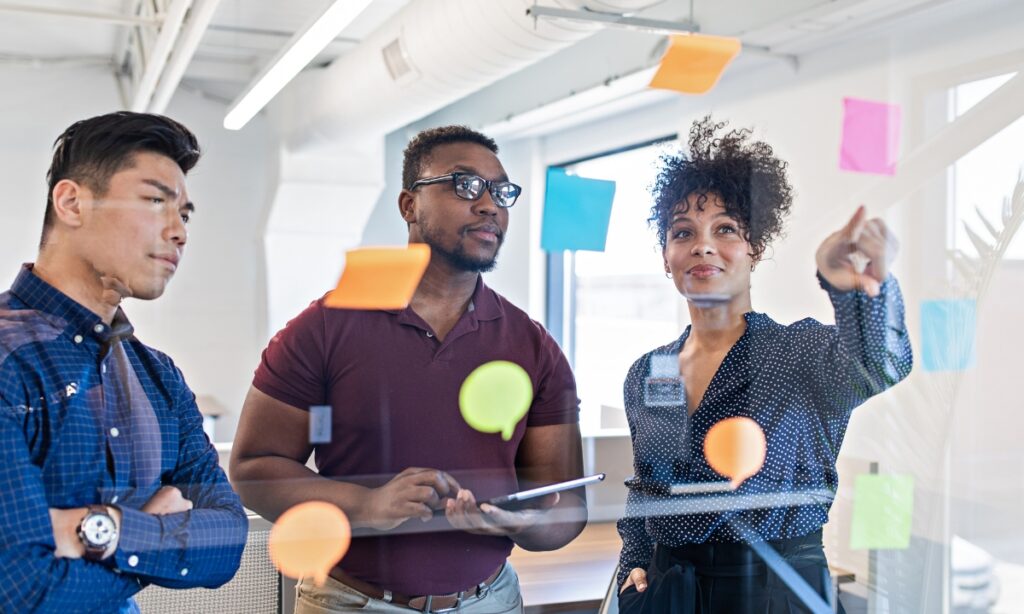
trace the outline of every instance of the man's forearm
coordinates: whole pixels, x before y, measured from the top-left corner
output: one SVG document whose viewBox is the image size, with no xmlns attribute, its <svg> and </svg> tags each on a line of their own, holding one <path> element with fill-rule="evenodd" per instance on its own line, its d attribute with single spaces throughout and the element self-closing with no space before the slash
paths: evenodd
<svg viewBox="0 0 1024 614">
<path fill-rule="evenodd" d="M 354 525 L 366 524 L 372 519 L 368 517 L 366 505 L 371 488 L 323 477 L 297 461 L 281 457 L 260 457 L 245 459 L 239 462 L 232 473 L 232 483 L 245 505 L 269 520 L 275 520 L 283 513 L 295 505 L 312 500 L 326 501 L 335 504 L 344 511 Z"/>
<path fill-rule="evenodd" d="M 240 504 L 228 507 L 209 507 L 165 515 L 155 515 L 129 508 L 123 509 L 122 528 L 117 549 L 112 559 L 114 566 L 125 573 L 133 574 L 158 585 L 180 588 L 195 587 L 215 587 L 229 580 L 237 569 L 248 532 L 248 523 Z"/>
<path fill-rule="evenodd" d="M 578 536 L 586 526 L 587 520 L 587 510 L 585 502 L 576 495 L 564 493 L 558 504 L 544 515 L 538 524 L 511 536 L 514 543 L 525 550 L 532 551 L 548 551 L 558 549 L 566 545 Z"/>
<path fill-rule="evenodd" d="M 83 519 L 88 513 L 88 507 L 65 509 L 49 508 L 55 546 L 55 556 L 62 558 L 76 559 L 81 558 L 85 555 L 85 546 L 77 533 Z M 121 524 L 121 512 L 117 507 L 105 506 L 114 521 L 115 528 L 119 533 Z M 112 555 L 117 547 L 118 541 L 115 537 L 101 558 L 106 559 Z"/>
</svg>

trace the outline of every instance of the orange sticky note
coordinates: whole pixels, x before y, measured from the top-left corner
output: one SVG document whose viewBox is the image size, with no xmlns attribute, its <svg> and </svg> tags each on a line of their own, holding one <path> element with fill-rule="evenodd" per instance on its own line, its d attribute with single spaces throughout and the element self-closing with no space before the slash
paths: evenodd
<svg viewBox="0 0 1024 614">
<path fill-rule="evenodd" d="M 424 273 L 430 258 L 430 248 L 425 244 L 411 244 L 402 248 L 363 248 L 347 252 L 345 268 L 337 286 L 325 299 L 325 306 L 333 308 L 362 309 L 402 309 L 408 305 Z"/>
<path fill-rule="evenodd" d="M 671 42 L 649 87 L 672 90 L 690 94 L 703 94 L 713 88 L 730 62 L 739 54 L 742 44 L 738 38 L 713 36 L 697 34 L 671 36 Z"/>
</svg>

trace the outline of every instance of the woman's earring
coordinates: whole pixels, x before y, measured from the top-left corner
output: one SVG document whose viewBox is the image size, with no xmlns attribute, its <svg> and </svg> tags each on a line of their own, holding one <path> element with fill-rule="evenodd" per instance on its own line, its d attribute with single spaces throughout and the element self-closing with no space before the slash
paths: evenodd
<svg viewBox="0 0 1024 614">
<path fill-rule="evenodd" d="M 672 277 L 672 276 L 671 272 L 667 269 L 666 268 L 665 274 L 666 278 L 671 279 Z"/>
</svg>

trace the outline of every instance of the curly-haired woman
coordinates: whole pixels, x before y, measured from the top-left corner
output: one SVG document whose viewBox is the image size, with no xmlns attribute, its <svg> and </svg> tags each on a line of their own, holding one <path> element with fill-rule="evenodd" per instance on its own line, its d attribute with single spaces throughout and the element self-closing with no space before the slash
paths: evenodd
<svg viewBox="0 0 1024 614">
<path fill-rule="evenodd" d="M 666 272 L 688 304 L 691 323 L 677 340 L 643 355 L 631 366 L 623 390 L 634 450 L 634 466 L 625 515 L 618 525 L 623 544 L 620 560 L 620 609 L 625 612 L 775 612 L 806 611 L 798 592 L 809 588 L 825 599 L 831 587 L 820 535 L 837 487 L 836 460 L 853 408 L 903 379 L 911 369 L 912 359 L 900 289 L 888 270 L 896 251 L 896 241 L 881 219 L 868 219 L 862 206 L 843 227 L 825 239 L 816 253 L 818 280 L 834 306 L 836 325 L 825 325 L 809 318 L 786 326 L 751 308 L 750 277 L 772 240 L 779 236 L 793 197 L 784 162 L 765 143 L 752 140 L 750 130 L 732 130 L 705 117 L 691 128 L 688 154 L 663 156 L 649 221 L 657 230 Z M 671 495 L 672 486 L 689 484 L 692 491 L 723 480 L 704 459 L 703 445 L 708 429 L 721 420 L 738 416 L 750 417 L 765 431 L 768 452 L 762 469 L 733 492 L 715 495 Z M 807 584 L 780 578 L 749 545 L 766 541 Z"/>
</svg>

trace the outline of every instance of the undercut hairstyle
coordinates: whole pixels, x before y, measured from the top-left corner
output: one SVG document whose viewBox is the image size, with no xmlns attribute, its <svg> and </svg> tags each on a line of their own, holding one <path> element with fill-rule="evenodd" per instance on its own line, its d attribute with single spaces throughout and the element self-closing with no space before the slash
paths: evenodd
<svg viewBox="0 0 1024 614">
<path fill-rule="evenodd" d="M 793 190 L 787 178 L 787 163 L 775 156 L 772 147 L 765 143 L 751 139 L 752 131 L 748 129 L 726 130 L 728 122 L 714 122 L 709 115 L 692 124 L 689 136 L 689 151 L 663 155 L 660 160 L 660 169 L 652 189 L 654 201 L 648 221 L 656 230 L 661 247 L 665 248 L 672 217 L 676 211 L 689 212 L 688 198 L 698 196 L 693 204 L 700 211 L 704 211 L 709 195 L 717 195 L 724 206 L 725 213 L 737 222 L 743 237 L 751 247 L 751 256 L 758 261 L 771 242 L 783 234 L 783 221 L 792 206 Z"/>
<path fill-rule="evenodd" d="M 418 134 L 409 142 L 404 151 L 402 181 L 403 189 L 411 189 L 412 184 L 419 179 L 424 165 L 428 163 L 432 151 L 439 146 L 454 143 L 471 143 L 481 145 L 496 155 L 499 150 L 495 140 L 465 126 L 453 125 L 434 128 L 423 131 Z"/>
<path fill-rule="evenodd" d="M 52 162 L 47 174 L 48 194 L 40 247 L 44 245 L 55 220 L 53 201 L 53 189 L 61 180 L 68 179 L 83 184 L 98 195 L 106 194 L 112 175 L 132 166 L 135 153 L 147 152 L 166 156 L 175 162 L 185 174 L 195 166 L 201 155 L 198 142 L 194 134 L 180 123 L 161 115 L 121 111 L 94 117 L 76 122 L 64 131 L 55 141 Z"/>
</svg>

